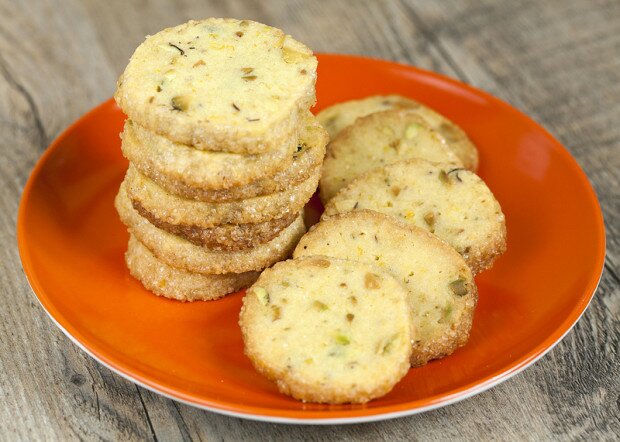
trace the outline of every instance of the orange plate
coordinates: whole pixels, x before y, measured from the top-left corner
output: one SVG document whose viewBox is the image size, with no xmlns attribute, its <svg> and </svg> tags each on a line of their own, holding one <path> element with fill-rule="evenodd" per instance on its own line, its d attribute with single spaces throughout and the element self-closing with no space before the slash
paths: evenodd
<svg viewBox="0 0 620 442">
<path fill-rule="evenodd" d="M 581 168 L 557 140 L 527 116 L 488 94 L 448 78 L 408 66 L 365 58 L 336 55 L 319 55 L 318 107 L 373 94 L 397 93 L 414 98 L 440 111 L 463 127 L 480 149 L 480 173 L 500 202 L 507 218 L 508 250 L 493 268 L 477 278 L 480 298 L 469 343 L 450 357 L 412 370 L 387 396 L 361 406 L 304 404 L 279 393 L 274 385 L 256 372 L 244 354 L 237 320 L 243 292 L 212 302 L 179 303 L 152 295 L 127 273 L 123 258 L 128 236 L 113 207 L 113 199 L 128 163 L 121 156 L 119 135 L 125 117 L 110 99 L 78 120 L 53 142 L 36 166 L 24 190 L 18 216 L 18 241 L 23 267 L 37 298 L 53 320 L 76 344 L 104 365 L 138 384 L 176 400 L 216 412 L 259 420 L 295 423 L 345 423 L 378 420 L 412 414 L 449 404 L 492 387 L 536 361 L 564 336 L 583 313 L 597 287 L 605 256 L 604 224 L 596 196 Z"/>
</svg>

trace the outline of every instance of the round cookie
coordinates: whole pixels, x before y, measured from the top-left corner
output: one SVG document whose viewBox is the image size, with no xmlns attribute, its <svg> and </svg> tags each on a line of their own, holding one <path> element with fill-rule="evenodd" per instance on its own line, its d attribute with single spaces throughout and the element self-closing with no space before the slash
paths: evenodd
<svg viewBox="0 0 620 442">
<path fill-rule="evenodd" d="M 273 174 L 288 167 L 292 161 L 293 155 L 296 149 L 286 146 L 261 154 L 247 155 L 224 152 L 211 152 L 174 142 L 163 136 L 144 128 L 128 119 L 121 134 L 123 155 L 142 172 L 156 181 L 165 180 L 190 186 L 216 190 L 245 185 L 260 178 Z"/>
<path fill-rule="evenodd" d="M 411 366 L 420 366 L 431 360 L 448 355 L 467 342 L 477 301 L 477 291 L 471 271 L 462 257 L 452 248 L 427 231 L 404 223 L 393 217 L 368 210 L 362 210 L 336 215 L 313 226 L 296 247 L 293 255 L 294 259 L 305 256 L 323 255 L 373 264 L 390 273 L 407 287 L 411 312 L 410 319 L 415 335 L 412 345 Z"/>
<path fill-rule="evenodd" d="M 186 199 L 169 193 L 142 174 L 130 165 L 125 178 L 127 192 L 131 200 L 140 204 L 144 210 L 149 212 L 151 216 L 162 222 L 177 225 L 187 225 L 203 228 L 209 228 L 225 224 L 238 224 L 259 223 L 276 218 L 280 218 L 301 211 L 316 189 L 320 171 L 318 167 L 307 179 L 295 187 L 278 193 L 242 200 L 219 203 L 211 203 Z"/>
<path fill-rule="evenodd" d="M 314 117 L 305 126 L 295 151 L 289 154 L 286 168 L 269 175 L 267 166 L 262 166 L 265 173 L 252 181 L 244 179 L 244 166 L 253 178 L 259 171 L 249 165 L 253 163 L 248 158 L 255 157 L 268 157 L 268 154 L 250 156 L 215 152 L 206 152 L 187 147 L 180 148 L 185 152 L 182 156 L 174 147 L 182 145 L 170 143 L 170 146 L 158 148 L 153 144 L 149 147 L 145 144 L 136 143 L 131 140 L 131 131 L 127 131 L 123 143 L 123 148 L 125 155 L 137 169 L 169 192 L 186 198 L 209 202 L 223 202 L 248 198 L 280 192 L 292 187 L 307 179 L 322 163 L 327 141 L 327 134 Z M 213 165 L 212 157 L 228 157 L 228 168 L 225 172 L 220 164 Z M 226 183 L 226 188 L 222 187 L 218 180 Z M 235 158 L 240 158 L 238 164 L 234 166 Z M 235 187 L 228 187 L 233 182 Z"/>
<path fill-rule="evenodd" d="M 256 283 L 246 292 L 239 320 L 245 346 L 245 352 L 259 372 L 276 382 L 280 391 L 302 401 L 328 403 L 363 403 L 387 393 L 408 372 L 412 333 L 410 326 L 406 290 L 395 278 L 375 266 L 327 257 L 307 257 L 278 263 L 263 272 Z"/>
<path fill-rule="evenodd" d="M 464 131 L 457 125 L 447 118 L 432 109 L 413 100 L 399 95 L 389 95 L 385 96 L 377 95 L 357 100 L 351 100 L 333 105 L 321 111 L 317 116 L 319 120 L 326 128 L 331 139 L 335 138 L 344 128 L 352 124 L 359 118 L 381 111 L 402 108 L 415 109 L 418 114 L 435 130 L 446 140 L 449 146 L 460 159 L 466 169 L 477 171 L 479 157 L 477 149 Z"/>
<path fill-rule="evenodd" d="M 376 113 L 357 119 L 353 125 L 347 127 L 329 143 L 320 182 L 320 199 L 325 203 L 356 177 L 368 171 L 402 160 L 413 158 L 421 158 L 433 161 L 448 162 L 461 166 L 457 156 L 449 148 L 441 137 L 412 109 L 396 109 Z"/>
<path fill-rule="evenodd" d="M 393 94 L 391 95 L 377 95 L 364 98 L 337 103 L 322 110 L 316 115 L 318 119 L 328 132 L 331 140 L 333 139 L 345 128 L 353 124 L 359 118 L 382 111 L 403 108 L 415 108 L 419 106 L 419 103 L 403 96 Z"/>
<path fill-rule="evenodd" d="M 293 223 L 279 233 L 273 240 L 244 251 L 217 251 L 195 245 L 184 239 L 157 228 L 137 213 L 126 193 L 123 183 L 115 200 L 115 205 L 122 222 L 127 226 L 129 231 L 160 260 L 173 267 L 193 272 L 211 274 L 240 273 L 262 270 L 276 262 L 287 258 L 305 231 L 305 226 L 301 213 Z"/>
<path fill-rule="evenodd" d="M 254 154 L 296 145 L 298 120 L 315 103 L 316 60 L 311 50 L 276 28 L 247 20 L 208 18 L 165 29 L 147 38 L 135 51 L 117 83 L 116 102 L 133 121 L 176 142 L 208 150 Z"/>
<path fill-rule="evenodd" d="M 248 249 L 270 241 L 297 218 L 298 214 L 292 213 L 284 217 L 253 224 L 226 224 L 209 228 L 203 228 L 191 225 L 177 224 L 171 224 L 157 219 L 141 206 L 139 202 L 135 201 L 131 203 L 138 213 L 156 227 L 186 240 L 198 246 L 203 246 L 212 250 L 218 250 L 235 251 Z"/>
<path fill-rule="evenodd" d="M 445 241 L 457 250 L 465 259 L 474 274 L 491 267 L 495 259 L 506 250 L 506 234 L 505 217 L 498 202 L 484 182 L 472 172 L 449 164 L 436 164 L 421 160 L 408 160 L 377 169 L 353 181 L 326 205 L 323 217 L 327 218 L 336 214 L 354 210 L 369 209 L 395 216 L 410 224 L 426 229 Z"/>
<path fill-rule="evenodd" d="M 233 292 L 249 286 L 258 278 L 260 272 L 249 272 L 237 274 L 233 273 L 215 275 L 196 273 L 192 273 L 172 267 L 159 260 L 141 243 L 131 234 L 125 258 L 130 274 L 140 281 L 145 288 L 157 295 L 181 301 L 214 300 Z"/>
</svg>

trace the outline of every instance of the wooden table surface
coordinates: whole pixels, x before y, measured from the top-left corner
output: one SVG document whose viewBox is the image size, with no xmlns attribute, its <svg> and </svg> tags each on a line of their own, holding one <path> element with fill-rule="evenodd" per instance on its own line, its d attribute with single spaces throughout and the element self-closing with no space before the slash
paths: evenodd
<svg viewBox="0 0 620 442">
<path fill-rule="evenodd" d="M 620 149 L 620 1 L 614 0 L 500 1 L 303 1 L 196 1 L 0 0 L 0 124 L 2 151 L 0 158 L 0 239 L 3 245 L 0 261 L 0 439 L 197 439 L 201 440 L 284 439 L 535 439 L 568 438 L 611 439 L 620 437 Z M 249 18 L 280 27 L 317 51 L 366 55 L 400 61 L 443 73 L 488 91 L 526 112 L 549 130 L 574 154 L 596 188 L 606 220 L 608 253 L 601 284 L 591 306 L 566 338 L 533 367 L 487 392 L 454 405 L 420 415 L 380 423 L 346 426 L 308 427 L 258 423 L 201 411 L 161 397 L 122 379 L 87 356 L 54 327 L 30 291 L 19 261 L 15 237 L 16 214 L 21 191 L 34 163 L 54 137 L 80 115 L 112 95 L 116 80 L 136 46 L 148 35 L 185 20 L 212 16 Z"/>
</svg>

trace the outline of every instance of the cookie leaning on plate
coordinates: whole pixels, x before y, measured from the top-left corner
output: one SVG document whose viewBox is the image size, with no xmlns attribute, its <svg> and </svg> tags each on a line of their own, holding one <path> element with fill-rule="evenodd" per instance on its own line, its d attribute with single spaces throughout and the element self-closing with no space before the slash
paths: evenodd
<svg viewBox="0 0 620 442">
<path fill-rule="evenodd" d="M 430 231 L 456 249 L 465 259 L 474 274 L 492 266 L 494 260 L 506 250 L 506 234 L 505 217 L 497 200 L 483 181 L 472 172 L 449 164 L 436 164 L 421 160 L 408 160 L 377 169 L 356 179 L 329 201 L 325 208 L 323 219 L 354 210 L 368 209 L 392 215 L 408 223 Z"/>
<path fill-rule="evenodd" d="M 411 312 L 410 319 L 415 335 L 412 345 L 411 366 L 420 366 L 431 360 L 448 355 L 467 342 L 477 300 L 477 290 L 470 270 L 463 258 L 452 248 L 425 230 L 408 225 L 393 217 L 369 210 L 360 210 L 334 216 L 315 225 L 301 240 L 292 257 L 297 258 L 305 256 L 322 255 L 373 264 L 388 272 L 407 287 Z"/>
<path fill-rule="evenodd" d="M 320 121 L 326 128 L 332 140 L 346 127 L 352 124 L 359 118 L 381 111 L 402 108 L 415 109 L 417 114 L 424 118 L 431 128 L 437 131 L 447 142 L 449 146 L 460 159 L 465 168 L 476 172 L 478 165 L 478 151 L 474 144 L 460 127 L 447 118 L 430 108 L 414 100 L 398 95 L 389 95 L 385 96 L 378 95 L 356 100 L 352 100 L 336 104 L 322 110 L 317 116 Z"/>
<path fill-rule="evenodd" d="M 136 50 L 118 81 L 115 99 L 123 111 L 135 122 L 176 142 L 210 150 L 252 154 L 296 145 L 298 121 L 315 102 L 316 60 L 311 50 L 278 29 L 248 20 L 210 18 L 202 21 L 193 21 L 161 31 L 145 40 Z"/>
<path fill-rule="evenodd" d="M 149 249 L 137 240 L 132 234 L 129 241 L 125 258 L 127 266 L 132 276 L 139 280 L 147 289 L 158 295 L 182 301 L 213 300 L 251 285 L 259 276 L 258 272 L 218 274 L 209 274 L 193 273 L 172 267 L 156 258 Z"/>
<path fill-rule="evenodd" d="M 375 266 L 327 257 L 306 257 L 279 263 L 263 272 L 256 283 L 248 290 L 243 302 L 239 321 L 245 346 L 245 352 L 259 372 L 276 382 L 280 391 L 303 401 L 334 403 L 363 403 L 387 393 L 408 371 L 412 336 L 405 288 L 390 275 Z"/>
<path fill-rule="evenodd" d="M 328 145 L 320 183 L 320 199 L 325 203 L 356 177 L 370 170 L 402 160 L 413 158 L 421 158 L 433 161 L 449 162 L 461 167 L 461 162 L 445 143 L 414 109 L 396 109 L 376 113 L 357 119 L 354 124 L 347 127 L 334 138 Z"/>
<path fill-rule="evenodd" d="M 301 237 L 305 232 L 305 226 L 301 213 L 293 222 L 270 241 L 247 250 L 237 251 L 218 251 L 195 245 L 184 239 L 156 227 L 134 209 L 126 193 L 123 183 L 115 200 L 115 206 L 123 223 L 127 226 L 129 231 L 160 260 L 173 267 L 193 272 L 209 274 L 242 273 L 252 271 L 259 271 L 275 263 L 288 257 Z"/>
</svg>

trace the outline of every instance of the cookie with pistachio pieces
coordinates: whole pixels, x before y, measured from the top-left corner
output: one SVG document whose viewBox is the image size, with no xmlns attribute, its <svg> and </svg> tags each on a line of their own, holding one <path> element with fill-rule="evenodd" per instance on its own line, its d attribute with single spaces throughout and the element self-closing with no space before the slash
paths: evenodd
<svg viewBox="0 0 620 442">
<path fill-rule="evenodd" d="M 328 132 L 331 139 L 333 139 L 345 128 L 351 125 L 359 118 L 382 111 L 403 108 L 415 108 L 420 104 L 415 101 L 402 96 L 393 94 L 394 95 L 376 95 L 358 99 L 337 103 L 321 110 L 316 116 Z"/>
<path fill-rule="evenodd" d="M 420 366 L 431 360 L 449 355 L 468 341 L 477 299 L 477 291 L 472 274 L 466 262 L 454 249 L 425 230 L 408 225 L 393 217 L 369 210 L 360 210 L 336 215 L 313 226 L 296 247 L 293 257 L 323 255 L 373 264 L 390 273 L 407 287 L 409 304 L 411 309 L 410 319 L 412 328 L 416 332 L 412 344 L 411 366 Z"/>
<path fill-rule="evenodd" d="M 387 394 L 408 371 L 413 333 L 410 327 L 406 288 L 388 273 L 377 267 L 367 264 L 321 256 L 314 256 L 281 262 L 263 272 L 257 281 L 245 294 L 239 320 L 246 353 L 258 371 L 276 383 L 280 391 L 302 401 L 325 403 L 362 403 Z"/>
<path fill-rule="evenodd" d="M 368 209 L 394 216 L 407 223 L 430 231 L 453 247 L 462 255 L 474 274 L 491 267 L 493 263 L 506 249 L 506 231 L 505 218 L 499 203 L 485 183 L 473 172 L 448 164 L 437 164 L 422 160 L 409 160 L 390 165 L 373 171 L 354 180 L 326 205 L 324 218 L 355 210 Z"/>
<path fill-rule="evenodd" d="M 460 161 L 443 140 L 413 109 L 397 109 L 375 113 L 358 119 L 338 134 L 328 145 L 320 184 L 320 199 L 325 203 L 350 182 L 357 177 L 366 172 L 395 162 L 412 158 L 421 158 L 433 161 L 454 163 L 458 167 L 462 166 Z"/>
<path fill-rule="evenodd" d="M 223 202 L 205 202 L 188 199 L 169 193 L 147 177 L 139 172 L 134 166 L 130 165 L 125 178 L 126 190 L 132 202 L 141 206 L 144 211 L 149 212 L 149 216 L 167 224 L 192 226 L 203 228 L 210 228 L 227 224 L 242 224 L 259 223 L 297 213 L 302 210 L 315 192 L 319 178 L 320 168 L 316 167 L 310 176 L 296 186 L 280 192 L 246 199 Z"/>
<path fill-rule="evenodd" d="M 237 224 L 224 224 L 209 228 L 205 228 L 193 225 L 179 224 L 172 224 L 160 220 L 143 208 L 139 202 L 135 201 L 131 203 L 138 213 L 156 227 L 186 240 L 196 245 L 205 247 L 211 250 L 222 251 L 236 251 L 249 249 L 272 240 L 284 229 L 297 219 L 299 213 L 292 213 L 279 218 L 257 223 Z"/>
<path fill-rule="evenodd" d="M 275 238 L 268 242 L 246 250 L 234 251 L 219 251 L 196 245 L 178 236 L 156 227 L 134 209 L 125 189 L 123 182 L 115 200 L 115 207 L 123 223 L 127 226 L 128 230 L 160 260 L 173 267 L 191 272 L 210 274 L 241 273 L 252 271 L 259 271 L 271 265 L 288 257 L 301 237 L 305 232 L 305 225 L 301 214 L 287 227 L 280 232 Z"/>
<path fill-rule="evenodd" d="M 117 103 L 132 120 L 150 130 L 177 142 L 206 150 L 253 154 L 295 145 L 297 140 L 297 128 L 306 111 L 314 104 L 317 60 L 310 49 L 278 29 L 249 20 L 209 18 L 165 29 L 147 38 L 135 51 L 117 83 L 117 89 L 114 96 Z"/>
<path fill-rule="evenodd" d="M 478 151 L 476 147 L 464 131 L 457 125 L 446 117 L 429 107 L 409 98 L 398 95 L 376 95 L 360 99 L 337 103 L 322 110 L 316 115 L 329 133 L 330 138 L 334 138 L 346 127 L 354 123 L 357 119 L 374 113 L 392 109 L 404 108 L 413 109 L 435 130 L 445 139 L 449 146 L 460 159 L 466 169 L 477 171 L 479 158 Z"/>
<path fill-rule="evenodd" d="M 170 266 L 164 262 L 157 259 L 152 252 L 131 234 L 125 256 L 126 263 L 131 275 L 140 281 L 146 289 L 160 296 L 181 301 L 214 300 L 249 286 L 258 278 L 259 272 L 216 274 L 209 274 L 193 273 Z"/>
<path fill-rule="evenodd" d="M 313 116 L 308 115 L 295 148 L 291 151 L 271 151 L 263 154 L 245 155 L 220 152 L 208 152 L 171 142 L 166 138 L 152 133 L 134 124 L 126 124 L 122 146 L 124 154 L 138 170 L 170 193 L 194 200 L 210 202 L 223 202 L 250 198 L 280 192 L 294 187 L 305 180 L 321 166 L 327 142 L 327 133 Z"/>
</svg>

